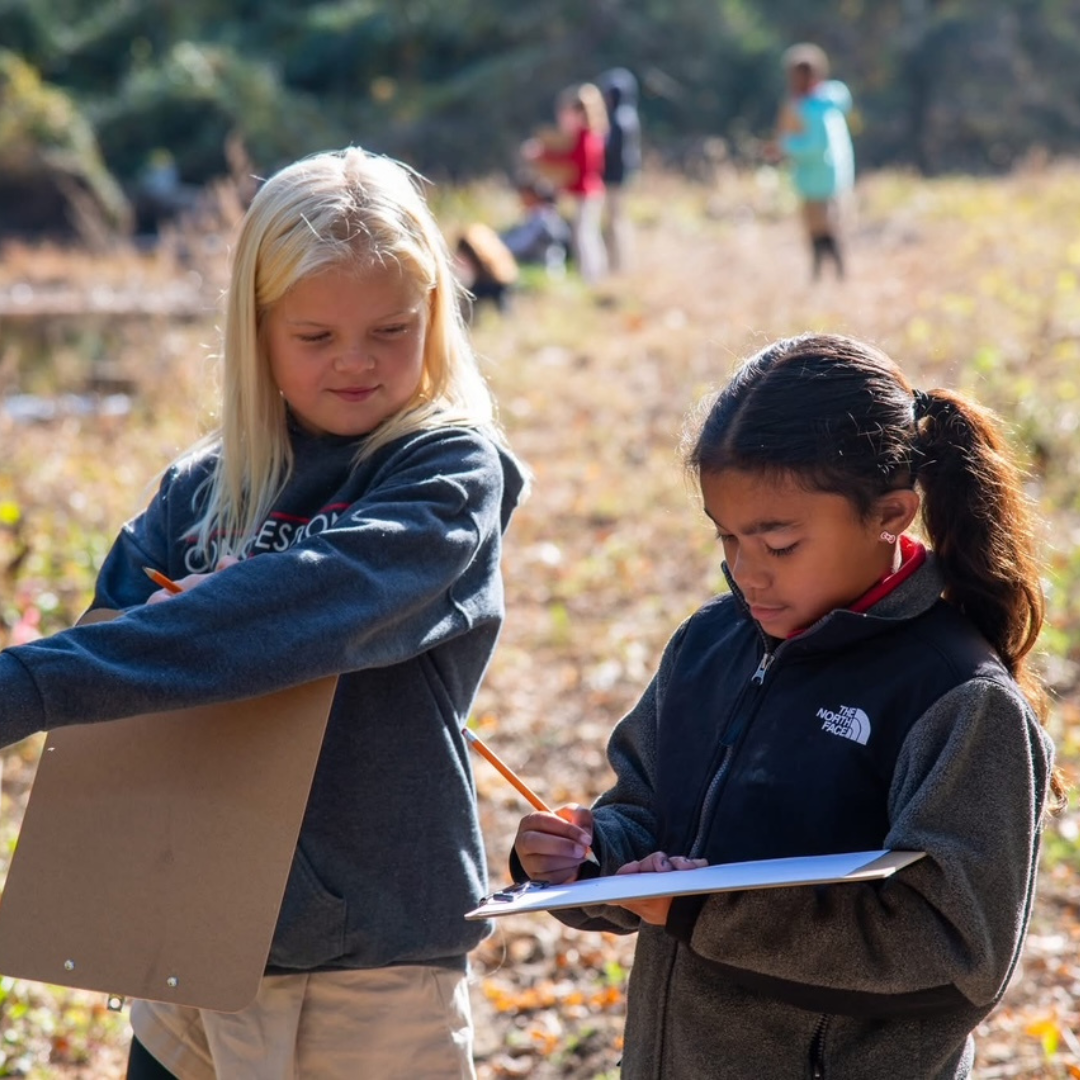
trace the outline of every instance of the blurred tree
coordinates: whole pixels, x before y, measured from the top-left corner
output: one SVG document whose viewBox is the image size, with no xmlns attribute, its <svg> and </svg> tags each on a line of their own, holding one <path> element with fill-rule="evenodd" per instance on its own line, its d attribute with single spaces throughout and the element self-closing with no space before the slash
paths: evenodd
<svg viewBox="0 0 1080 1080">
<path fill-rule="evenodd" d="M 864 123 L 857 152 L 863 166 L 903 160 L 925 170 L 1002 168 L 1037 145 L 1062 153 L 1080 142 L 1080 0 L 546 0 L 539 4 L 509 4 L 501 0 L 92 0 L 0 0 L 0 38 L 71 99 L 96 127 L 109 168 L 130 181 L 157 148 L 170 150 L 185 181 L 199 184 L 225 169 L 224 140 L 231 132 L 242 139 L 262 169 L 312 150 L 354 141 L 403 157 L 430 174 L 458 176 L 515 168 L 517 144 L 538 126 L 552 122 L 552 101 L 560 89 L 616 65 L 630 67 L 642 83 L 641 111 L 647 142 L 678 160 L 680 148 L 722 134 L 737 154 L 754 154 L 758 139 L 770 131 L 783 85 L 779 61 L 785 46 L 812 39 L 828 50 L 837 72 L 851 85 Z"/>
<path fill-rule="evenodd" d="M 339 143 L 342 132 L 316 100 L 288 91 L 274 66 L 265 60 L 242 57 L 228 46 L 201 46 L 185 40 L 173 46 L 161 61 L 129 70 L 116 95 L 99 99 L 91 110 L 105 155 L 122 176 L 136 176 L 156 149 L 167 148 L 176 161 L 183 181 L 198 182 L 227 173 L 226 142 L 232 133 L 239 136 L 257 164 L 271 167 L 311 150 Z"/>
<path fill-rule="evenodd" d="M 51 49 L 53 38 L 48 0 L 41 3 L 31 3 L 26 0 L 0 0 L 0 40 L 8 50 L 20 55 L 32 65 L 39 68 Z"/>
<path fill-rule="evenodd" d="M 103 163 L 92 128 L 69 95 L 62 90 L 43 82 L 36 70 L 14 53 L 0 48 L 0 229 L 7 232 L 72 231 L 96 246 L 104 246 L 115 233 L 126 231 L 130 224 L 130 206 Z"/>
</svg>

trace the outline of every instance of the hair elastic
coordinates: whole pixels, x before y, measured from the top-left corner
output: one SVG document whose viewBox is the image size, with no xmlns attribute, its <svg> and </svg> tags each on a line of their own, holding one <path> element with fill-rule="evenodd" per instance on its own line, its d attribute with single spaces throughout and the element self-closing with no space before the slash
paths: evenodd
<svg viewBox="0 0 1080 1080">
<path fill-rule="evenodd" d="M 914 416 L 915 420 L 920 420 L 929 414 L 931 401 L 930 395 L 920 390 L 913 390 L 914 412 Z"/>
</svg>

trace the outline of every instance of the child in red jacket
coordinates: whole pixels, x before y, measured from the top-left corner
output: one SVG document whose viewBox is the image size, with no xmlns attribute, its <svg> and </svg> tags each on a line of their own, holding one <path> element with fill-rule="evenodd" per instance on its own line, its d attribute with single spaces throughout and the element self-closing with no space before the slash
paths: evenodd
<svg viewBox="0 0 1080 1080">
<path fill-rule="evenodd" d="M 572 238 L 574 253 L 582 278 L 591 284 L 607 272 L 607 254 L 601 229 L 605 189 L 603 177 L 607 126 L 606 107 L 601 92 L 594 84 L 585 83 L 566 89 L 557 100 L 556 110 L 559 129 L 565 138 L 565 144 L 556 146 L 534 138 L 524 145 L 523 154 L 527 160 L 543 166 L 560 166 L 560 187 L 574 198 L 576 204 L 572 224 Z"/>
</svg>

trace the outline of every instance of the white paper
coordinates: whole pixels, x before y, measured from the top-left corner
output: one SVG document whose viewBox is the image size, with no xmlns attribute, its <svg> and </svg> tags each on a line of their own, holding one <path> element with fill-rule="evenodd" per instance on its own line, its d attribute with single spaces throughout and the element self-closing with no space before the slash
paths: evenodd
<svg viewBox="0 0 1080 1080">
<path fill-rule="evenodd" d="M 776 859 L 714 865 L 691 870 L 604 876 L 561 885 L 510 887 L 494 894 L 464 917 L 473 920 L 522 912 L 597 905 L 623 900 L 772 887 L 863 881 L 884 878 L 922 857 L 924 852 L 882 850 Z"/>
</svg>

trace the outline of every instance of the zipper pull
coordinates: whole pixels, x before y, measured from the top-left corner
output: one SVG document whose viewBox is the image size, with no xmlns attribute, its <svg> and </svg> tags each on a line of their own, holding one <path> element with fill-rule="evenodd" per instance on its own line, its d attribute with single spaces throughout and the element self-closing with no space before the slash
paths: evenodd
<svg viewBox="0 0 1080 1080">
<path fill-rule="evenodd" d="M 761 660 L 757 669 L 752 677 L 752 682 L 759 685 L 763 683 L 767 671 L 774 659 L 774 654 L 766 651 Z"/>
</svg>

